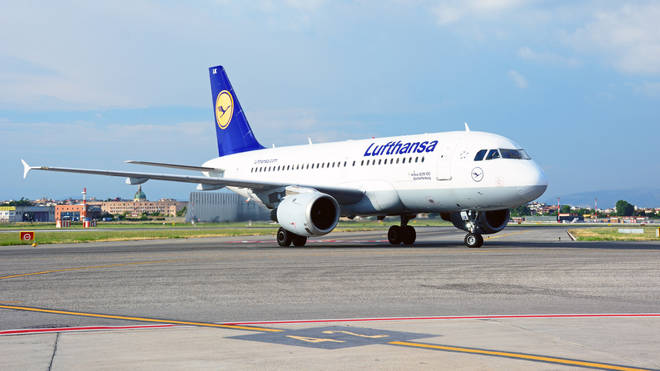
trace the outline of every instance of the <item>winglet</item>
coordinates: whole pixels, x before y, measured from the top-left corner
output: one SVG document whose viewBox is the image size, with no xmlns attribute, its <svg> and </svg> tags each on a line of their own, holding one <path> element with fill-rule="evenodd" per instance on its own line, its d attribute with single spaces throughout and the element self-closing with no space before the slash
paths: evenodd
<svg viewBox="0 0 660 371">
<path fill-rule="evenodd" d="M 468 132 L 470 132 L 470 129 L 467 122 L 464 122 L 465 127 L 465 131 Z"/>
<path fill-rule="evenodd" d="M 30 170 L 32 169 L 25 160 L 21 159 L 21 162 L 24 168 L 24 172 L 23 174 L 25 180 Z"/>
</svg>

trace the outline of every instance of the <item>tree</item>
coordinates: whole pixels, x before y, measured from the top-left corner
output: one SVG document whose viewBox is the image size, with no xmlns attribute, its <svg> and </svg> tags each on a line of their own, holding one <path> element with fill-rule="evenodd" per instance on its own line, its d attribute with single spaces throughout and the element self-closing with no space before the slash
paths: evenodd
<svg viewBox="0 0 660 371">
<path fill-rule="evenodd" d="M 511 209 L 511 216 L 517 217 L 522 216 L 527 216 L 531 215 L 531 211 L 527 205 L 526 204 L 515 208 Z"/>
<path fill-rule="evenodd" d="M 100 219 L 111 218 L 109 219 L 114 219 L 114 215 L 106 211 L 105 211 L 99 216 Z"/>
<path fill-rule="evenodd" d="M 560 212 L 561 213 L 569 213 L 571 212 L 571 208 L 570 205 L 561 205 Z"/>
<path fill-rule="evenodd" d="M 176 214 L 178 217 L 185 216 L 187 211 L 187 207 L 185 205 L 181 210 L 177 211 Z"/>
<path fill-rule="evenodd" d="M 624 200 L 618 200 L 615 206 L 616 210 L 616 215 L 619 216 L 632 216 L 634 212 L 634 206 L 626 201 Z"/>
<path fill-rule="evenodd" d="M 23 197 L 22 196 L 20 200 L 11 201 L 3 204 L 3 206 L 33 206 L 33 202 L 32 202 L 28 199 L 26 199 Z"/>
</svg>

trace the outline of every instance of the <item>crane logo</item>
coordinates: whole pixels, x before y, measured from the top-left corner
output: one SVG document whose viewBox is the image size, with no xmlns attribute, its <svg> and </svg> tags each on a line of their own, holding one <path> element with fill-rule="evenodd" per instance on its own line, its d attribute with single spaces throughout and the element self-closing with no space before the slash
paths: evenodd
<svg viewBox="0 0 660 371">
<path fill-rule="evenodd" d="M 217 125 L 223 130 L 227 128 L 231 121 L 233 115 L 234 105 L 233 98 L 231 94 L 228 90 L 222 90 L 217 96 L 215 104 L 215 113 Z"/>
<path fill-rule="evenodd" d="M 474 167 L 476 168 L 472 169 L 471 174 L 472 179 L 476 182 L 480 182 L 483 178 L 484 174 L 483 170 L 479 167 Z"/>
</svg>

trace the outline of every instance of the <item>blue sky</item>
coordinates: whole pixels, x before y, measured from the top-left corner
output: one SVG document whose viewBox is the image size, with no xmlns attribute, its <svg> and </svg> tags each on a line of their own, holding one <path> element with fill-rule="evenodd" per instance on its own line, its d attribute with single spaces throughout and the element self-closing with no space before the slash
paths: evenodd
<svg viewBox="0 0 660 371">
<path fill-rule="evenodd" d="M 42 165 L 142 170 L 122 163 L 128 159 L 198 164 L 217 155 L 207 67 L 224 64 L 257 137 L 265 145 L 303 144 L 309 135 L 315 142 L 462 129 L 466 120 L 472 129 L 499 133 L 520 142 L 545 170 L 551 184 L 544 197 L 586 191 L 660 185 L 660 32 L 660 3 L 651 1 L 528 1 L 506 0 L 424 1 L 215 1 L 192 3 L 139 1 L 123 2 L 16 2 L 5 4 L 0 15 L 0 173 L 0 199 L 78 196 L 84 185 L 93 197 L 130 197 L 136 190 L 118 178 L 35 172 L 23 181 L 20 157 L 35 165 Z M 185 200 L 194 186 L 153 181 L 143 187 L 150 198 L 169 197 Z"/>
</svg>

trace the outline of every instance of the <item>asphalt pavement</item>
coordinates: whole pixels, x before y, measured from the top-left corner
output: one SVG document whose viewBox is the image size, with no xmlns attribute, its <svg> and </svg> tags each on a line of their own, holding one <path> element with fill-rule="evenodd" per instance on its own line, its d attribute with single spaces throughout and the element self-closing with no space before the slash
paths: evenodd
<svg viewBox="0 0 660 371">
<path fill-rule="evenodd" d="M 384 232 L 335 233 L 310 240 L 305 248 L 280 248 L 269 236 L 164 240 L 57 245 L 0 247 L 0 369 L 136 368 L 304 368 L 311 369 L 364 368 L 449 368 L 472 369 L 590 367 L 616 369 L 625 366 L 660 369 L 660 243 L 573 242 L 563 227 L 516 227 L 488 237 L 483 248 L 470 250 L 462 245 L 464 233 L 451 227 L 419 228 L 415 247 L 389 246 Z"/>
</svg>

